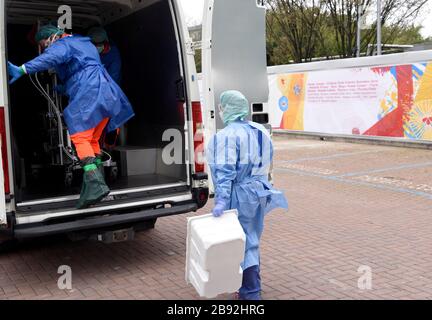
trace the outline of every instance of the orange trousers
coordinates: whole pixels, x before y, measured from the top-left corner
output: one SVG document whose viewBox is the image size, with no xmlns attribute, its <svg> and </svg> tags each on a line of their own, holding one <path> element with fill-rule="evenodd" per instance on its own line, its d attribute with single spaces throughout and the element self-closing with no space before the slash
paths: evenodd
<svg viewBox="0 0 432 320">
<path fill-rule="evenodd" d="M 79 159 L 82 160 L 86 158 L 93 158 L 101 154 L 100 138 L 103 132 L 109 121 L 109 118 L 107 118 L 100 122 L 98 126 L 92 129 L 72 135 L 71 138 L 72 141 L 75 146 Z"/>
</svg>

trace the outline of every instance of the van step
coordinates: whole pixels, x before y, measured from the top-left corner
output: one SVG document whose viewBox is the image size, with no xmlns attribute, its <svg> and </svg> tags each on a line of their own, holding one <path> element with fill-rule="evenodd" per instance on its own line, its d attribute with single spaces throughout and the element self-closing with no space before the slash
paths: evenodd
<svg viewBox="0 0 432 320">
<path fill-rule="evenodd" d="M 100 207 L 104 207 L 111 206 L 116 204 L 127 203 L 133 201 L 137 201 L 143 199 L 147 199 L 163 195 L 180 193 L 181 192 L 185 192 L 188 190 L 188 186 L 184 185 L 178 185 L 180 186 L 159 189 L 157 188 L 146 191 L 137 192 L 123 193 L 119 195 L 110 195 L 100 203 L 95 206 Z M 37 214 L 38 212 L 51 211 L 63 211 L 67 209 L 74 209 L 79 197 L 78 195 L 77 197 L 71 200 L 59 201 L 53 201 L 49 203 L 44 203 L 38 204 L 37 202 L 25 205 L 23 204 L 18 204 L 17 211 L 21 214 Z"/>
<path fill-rule="evenodd" d="M 39 225 L 31 227 L 23 227 L 15 226 L 14 234 L 17 239 L 33 238 L 80 231 L 105 228 L 119 225 L 132 224 L 161 217 L 176 215 L 191 212 L 197 210 L 197 206 L 194 202 L 189 204 L 180 205 L 169 208 L 154 209 L 125 214 L 119 214 L 108 216 L 97 216 L 90 219 L 83 219 L 71 222 L 61 223 L 41 226 Z"/>
</svg>

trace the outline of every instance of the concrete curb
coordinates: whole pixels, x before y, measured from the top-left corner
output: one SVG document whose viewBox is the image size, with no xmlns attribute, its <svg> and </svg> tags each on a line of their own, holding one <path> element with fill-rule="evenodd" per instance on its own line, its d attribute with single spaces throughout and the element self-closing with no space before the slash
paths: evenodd
<svg viewBox="0 0 432 320">
<path fill-rule="evenodd" d="M 425 149 L 432 150 L 432 142 L 424 141 L 416 141 L 398 138 L 375 137 L 367 136 L 339 135 L 335 135 L 319 133 L 303 132 L 298 131 L 280 130 L 278 129 L 273 131 L 273 136 L 286 136 L 295 139 L 309 139 L 325 141 L 339 142 L 343 142 L 374 145 L 379 145 L 395 147 L 408 148 Z"/>
</svg>

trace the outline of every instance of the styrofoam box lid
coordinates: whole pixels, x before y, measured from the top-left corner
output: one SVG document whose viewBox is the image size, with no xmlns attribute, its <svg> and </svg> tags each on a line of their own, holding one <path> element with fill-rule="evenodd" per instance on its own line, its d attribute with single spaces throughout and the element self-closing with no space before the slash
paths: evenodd
<svg viewBox="0 0 432 320">
<path fill-rule="evenodd" d="M 190 245 L 192 234 L 195 234 L 203 245 L 203 247 L 207 249 L 216 244 L 237 239 L 246 242 L 246 236 L 238 220 L 238 214 L 237 210 L 226 211 L 221 217 L 215 218 L 212 214 L 189 218 L 188 221 L 188 228 L 186 260 L 186 282 L 189 282 L 189 265 L 191 257 L 190 256 Z"/>
<path fill-rule="evenodd" d="M 202 243 L 206 249 L 215 244 L 236 239 L 244 239 L 245 237 L 244 232 L 238 220 L 237 210 L 232 211 L 228 211 L 219 218 L 215 218 L 211 215 L 198 219 L 189 219 L 190 231 L 194 233 Z"/>
</svg>

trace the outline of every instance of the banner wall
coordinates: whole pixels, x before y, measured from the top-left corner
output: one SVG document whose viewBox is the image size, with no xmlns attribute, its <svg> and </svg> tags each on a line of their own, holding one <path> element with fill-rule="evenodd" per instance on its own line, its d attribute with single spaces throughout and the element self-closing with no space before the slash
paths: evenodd
<svg viewBox="0 0 432 320">
<path fill-rule="evenodd" d="M 279 74 L 269 75 L 270 92 L 269 103 L 270 120 L 273 127 L 282 129 L 331 134 L 343 134 L 406 138 L 416 140 L 432 140 L 432 63 L 419 63 L 376 68 L 368 67 L 315 71 L 301 73 Z"/>
</svg>

